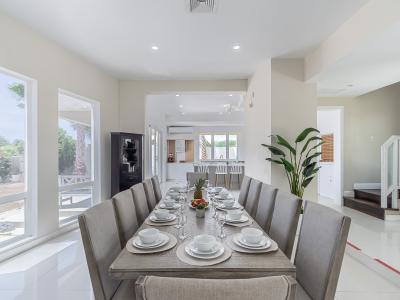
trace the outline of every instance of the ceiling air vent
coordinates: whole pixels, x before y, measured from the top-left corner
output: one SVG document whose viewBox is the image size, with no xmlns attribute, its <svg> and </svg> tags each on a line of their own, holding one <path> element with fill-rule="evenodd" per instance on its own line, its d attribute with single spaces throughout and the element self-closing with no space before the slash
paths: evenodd
<svg viewBox="0 0 400 300">
<path fill-rule="evenodd" d="M 188 0 L 189 6 L 189 11 L 192 13 L 211 13 L 215 12 L 216 7 L 215 6 L 215 2 L 218 0 Z"/>
</svg>

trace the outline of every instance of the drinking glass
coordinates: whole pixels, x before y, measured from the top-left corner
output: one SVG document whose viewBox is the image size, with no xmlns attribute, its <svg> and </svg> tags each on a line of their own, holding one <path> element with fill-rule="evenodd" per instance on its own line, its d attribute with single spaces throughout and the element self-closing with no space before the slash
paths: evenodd
<svg viewBox="0 0 400 300">
<path fill-rule="evenodd" d="M 224 212 L 220 212 L 219 214 L 218 212 L 217 219 L 219 227 L 219 233 L 218 237 L 221 239 L 223 239 L 227 236 L 226 235 L 224 231 L 224 225 L 226 221 L 226 214 Z"/>
<path fill-rule="evenodd" d="M 183 240 L 187 238 L 187 234 L 185 232 L 185 225 L 187 222 L 187 216 L 183 214 L 182 214 L 180 218 L 180 221 L 179 221 L 181 228 L 180 226 L 178 238 L 181 240 Z"/>
</svg>

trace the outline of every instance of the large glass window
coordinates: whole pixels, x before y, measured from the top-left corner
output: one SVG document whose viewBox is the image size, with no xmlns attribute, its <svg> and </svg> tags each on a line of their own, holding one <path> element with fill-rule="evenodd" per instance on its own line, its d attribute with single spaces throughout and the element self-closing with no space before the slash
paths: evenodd
<svg viewBox="0 0 400 300">
<path fill-rule="evenodd" d="M 209 134 L 200 134 L 199 139 L 199 160 L 237 160 L 238 156 L 237 152 L 238 150 L 237 135 L 231 134 L 217 134 L 213 135 Z"/>
<path fill-rule="evenodd" d="M 30 190 L 30 183 L 27 176 L 29 160 L 28 149 L 28 142 L 31 137 L 30 131 L 32 126 L 26 126 L 29 122 L 31 101 L 30 90 L 31 83 L 27 80 L 23 79 L 17 75 L 0 71 L 0 182 L 0 246 L 10 243 L 21 237 L 32 234 L 29 224 Z"/>
<path fill-rule="evenodd" d="M 96 175 L 94 171 L 94 147 L 96 144 L 94 138 L 94 103 L 77 96 L 64 93 L 60 93 L 59 97 L 58 146 L 59 155 L 58 162 L 59 175 L 58 179 L 59 183 L 59 220 L 60 224 L 64 224 L 74 219 L 85 210 L 93 205 L 93 200 Z"/>
</svg>

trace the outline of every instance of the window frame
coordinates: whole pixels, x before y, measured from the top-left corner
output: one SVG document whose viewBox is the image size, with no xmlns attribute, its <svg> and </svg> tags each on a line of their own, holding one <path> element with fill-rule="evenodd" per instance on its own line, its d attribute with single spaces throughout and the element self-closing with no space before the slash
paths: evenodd
<svg viewBox="0 0 400 300">
<path fill-rule="evenodd" d="M 101 169 L 100 136 L 100 102 L 68 91 L 63 89 L 58 89 L 58 100 L 62 94 L 88 103 L 92 106 L 91 117 L 91 133 L 92 141 L 91 154 L 92 158 L 91 167 L 91 180 L 86 182 L 82 182 L 64 185 L 60 186 L 58 182 L 58 188 L 57 205 L 59 205 L 60 194 L 63 192 L 81 188 L 90 187 L 92 191 L 92 201 L 91 206 L 100 203 L 101 195 Z M 78 215 L 70 217 L 60 221 L 60 209 L 58 206 L 58 224 L 60 228 L 68 225 L 77 221 Z M 57 120 L 59 121 L 60 117 L 58 116 Z M 57 166 L 58 164 L 58 158 L 57 160 Z M 58 172 L 56 176 L 59 176 Z"/>
<path fill-rule="evenodd" d="M 199 161 L 204 161 L 204 162 L 212 160 L 213 161 L 237 161 L 239 156 L 239 151 L 237 151 L 237 155 L 236 158 L 230 158 L 229 155 L 229 136 L 236 136 L 237 142 L 237 149 L 239 149 L 239 134 L 234 132 L 229 132 L 217 133 L 219 132 L 212 133 L 206 132 L 208 133 L 200 133 L 198 137 L 198 142 L 200 143 L 200 138 L 201 136 L 206 135 L 210 135 L 211 137 L 211 159 L 202 160 L 198 154 Z M 215 145 L 214 136 L 223 136 L 221 135 L 225 135 L 226 146 L 225 147 L 226 159 L 216 159 L 215 156 Z M 199 145 L 198 150 L 200 150 L 200 144 Z"/>
</svg>

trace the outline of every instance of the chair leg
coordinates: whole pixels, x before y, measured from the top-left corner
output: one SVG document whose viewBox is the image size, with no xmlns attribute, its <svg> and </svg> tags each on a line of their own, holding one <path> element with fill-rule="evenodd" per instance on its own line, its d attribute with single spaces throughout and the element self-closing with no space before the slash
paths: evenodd
<svg viewBox="0 0 400 300">
<path fill-rule="evenodd" d="M 216 187 L 217 186 L 217 182 L 218 176 L 217 174 L 214 174 L 214 186 Z"/>
<path fill-rule="evenodd" d="M 232 175 L 230 174 L 228 174 L 229 185 L 229 189 L 231 190 L 232 180 Z"/>
</svg>

